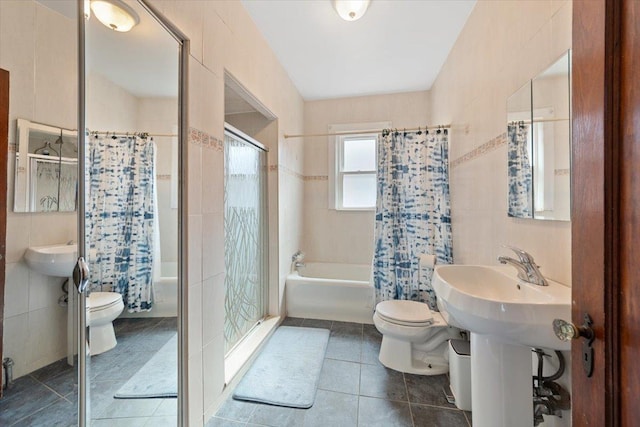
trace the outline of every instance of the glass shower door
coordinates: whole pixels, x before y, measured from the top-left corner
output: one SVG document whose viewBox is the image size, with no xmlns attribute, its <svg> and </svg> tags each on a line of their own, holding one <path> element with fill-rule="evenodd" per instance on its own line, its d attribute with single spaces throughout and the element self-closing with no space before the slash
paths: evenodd
<svg viewBox="0 0 640 427">
<path fill-rule="evenodd" d="M 240 132 L 228 128 L 225 132 L 225 174 L 224 197 L 225 265 L 226 269 L 225 286 L 225 353 L 230 352 L 237 343 L 266 315 L 268 274 L 267 267 L 267 226 L 266 181 L 266 152 L 260 144 Z"/>
</svg>

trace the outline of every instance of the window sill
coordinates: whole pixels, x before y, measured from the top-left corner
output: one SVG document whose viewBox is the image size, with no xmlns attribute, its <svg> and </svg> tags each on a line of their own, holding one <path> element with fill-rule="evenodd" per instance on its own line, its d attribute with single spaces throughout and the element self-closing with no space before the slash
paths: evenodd
<svg viewBox="0 0 640 427">
<path fill-rule="evenodd" d="M 334 208 L 335 211 L 342 212 L 375 212 L 376 208 L 372 207 L 373 208 Z"/>
</svg>

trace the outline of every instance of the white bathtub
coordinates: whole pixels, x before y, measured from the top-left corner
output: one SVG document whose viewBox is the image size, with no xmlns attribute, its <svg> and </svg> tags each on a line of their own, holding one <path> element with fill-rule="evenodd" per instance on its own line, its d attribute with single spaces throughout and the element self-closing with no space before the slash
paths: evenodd
<svg viewBox="0 0 640 427">
<path fill-rule="evenodd" d="M 133 317 L 137 318 L 144 317 L 173 317 L 177 316 L 177 262 L 163 262 L 161 265 L 161 277 L 154 281 L 153 285 L 154 293 L 154 304 L 152 310 L 148 312 L 132 313 L 128 313 L 126 308 L 119 317 Z"/>
<path fill-rule="evenodd" d="M 294 272 L 287 276 L 285 288 L 285 299 L 288 316 L 296 317 L 367 323 L 371 324 L 374 307 L 373 287 L 371 281 L 371 269 L 370 265 L 326 263 L 307 263 L 305 267 L 300 268 L 300 273 Z"/>
</svg>

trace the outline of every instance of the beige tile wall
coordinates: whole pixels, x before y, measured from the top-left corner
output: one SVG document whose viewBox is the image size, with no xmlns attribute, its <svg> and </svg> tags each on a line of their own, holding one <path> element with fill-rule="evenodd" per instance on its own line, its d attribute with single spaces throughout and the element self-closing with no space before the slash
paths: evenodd
<svg viewBox="0 0 640 427">
<path fill-rule="evenodd" d="M 516 245 L 530 252 L 541 266 L 544 275 L 571 286 L 570 222 L 564 222 L 512 219 L 507 217 L 506 118 L 506 99 L 526 82 L 552 63 L 571 47 L 572 1 L 488 1 L 478 2 L 431 90 L 432 116 L 435 123 L 452 123 L 450 154 L 452 165 L 450 173 L 454 250 L 454 262 L 468 264 L 496 264 L 497 255 L 508 252 L 500 246 L 506 244 Z"/>
<path fill-rule="evenodd" d="M 497 264 L 496 257 L 509 252 L 500 245 L 509 244 L 523 248 L 534 256 L 544 275 L 567 285 L 571 286 L 571 231 L 569 222 L 516 219 L 507 217 L 507 185 L 506 106 L 507 98 L 525 83 L 547 67 L 571 47 L 572 4 L 570 0 L 539 1 L 535 0 L 501 1 L 478 1 L 431 90 L 432 114 L 434 122 L 452 124 L 450 150 L 451 167 L 450 172 L 454 262 L 465 264 Z M 571 426 L 570 411 L 564 411 L 563 418 L 550 417 L 544 425 Z M 558 382 L 571 390 L 570 373 L 568 369 Z M 570 360 L 570 352 L 564 352 L 565 359 Z M 544 365 L 552 371 L 551 363 Z"/>
<path fill-rule="evenodd" d="M 66 356 L 66 307 L 58 306 L 58 298 L 63 294 L 60 287 L 63 279 L 44 276 L 29 269 L 23 259 L 24 251 L 30 246 L 64 243 L 76 237 L 76 213 L 13 213 L 14 179 L 16 119 L 23 118 L 38 122 L 71 129 L 76 127 L 77 72 L 76 27 L 74 22 L 32 1 L 2 0 L 0 4 L 0 67 L 10 72 L 9 142 L 10 148 L 8 167 L 7 214 L 4 332 L 3 343 L 4 357 L 10 357 L 15 361 L 14 376 L 19 377 Z"/>
<path fill-rule="evenodd" d="M 178 140 L 170 137 L 153 137 L 156 145 L 156 169 L 160 233 L 161 251 L 162 262 L 178 262 L 178 241 L 177 218 L 178 210 L 171 207 L 172 164 L 173 150 L 173 144 Z M 177 99 L 167 98 L 143 98 L 138 98 L 137 109 L 137 131 L 161 134 L 174 134 L 177 128 L 178 118 L 178 104 Z"/>
<path fill-rule="evenodd" d="M 330 137 L 305 137 L 304 200 L 304 239 L 302 247 L 306 254 L 308 260 L 327 262 L 367 264 L 371 262 L 373 253 L 373 241 L 374 211 L 357 212 L 349 211 L 338 211 L 328 208 L 328 142 Z M 328 125 L 339 124 L 377 122 L 390 121 L 395 128 L 411 128 L 432 124 L 429 91 L 335 99 L 305 102 L 305 134 L 317 134 L 328 133 Z"/>
<path fill-rule="evenodd" d="M 224 103 L 224 71 L 229 72 L 240 82 L 277 117 L 277 137 L 274 144 L 269 146 L 270 190 L 275 190 L 280 207 L 270 205 L 270 216 L 276 219 L 278 237 L 270 240 L 271 254 L 276 254 L 272 268 L 278 279 L 278 289 L 273 298 L 283 293 L 285 275 L 290 265 L 286 259 L 300 244 L 302 227 L 288 217 L 302 217 L 302 183 L 282 170 L 303 171 L 303 141 L 284 141 L 283 133 L 301 133 L 303 128 L 303 101 L 284 70 L 239 1 L 151 0 L 153 4 L 191 39 L 191 53 L 189 67 L 189 126 L 219 142 L 223 141 Z M 202 425 L 215 410 L 218 399 L 224 387 L 223 344 L 223 323 L 221 315 L 224 309 L 221 291 L 224 280 L 224 262 L 222 232 L 223 202 L 220 191 L 223 180 L 222 151 L 209 145 L 197 144 L 193 138 L 189 145 L 188 173 L 189 187 L 188 217 L 189 277 L 189 383 L 190 423 L 195 426 Z"/>
</svg>

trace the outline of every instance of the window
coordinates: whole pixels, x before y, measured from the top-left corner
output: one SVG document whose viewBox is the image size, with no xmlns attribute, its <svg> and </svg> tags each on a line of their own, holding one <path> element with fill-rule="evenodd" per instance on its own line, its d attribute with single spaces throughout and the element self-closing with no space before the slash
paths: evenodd
<svg viewBox="0 0 640 427">
<path fill-rule="evenodd" d="M 376 200 L 376 166 L 377 134 L 357 134 L 337 137 L 336 181 L 336 209 L 348 210 L 353 209 L 363 210 L 375 208 Z"/>
<path fill-rule="evenodd" d="M 329 185 L 328 200 L 330 209 L 343 210 L 375 210 L 377 194 L 377 181 L 376 177 L 378 132 L 382 129 L 393 127 L 391 122 L 328 125 L 328 130 L 330 134 L 346 133 L 339 136 L 329 136 L 328 143 L 329 153 Z"/>
</svg>

